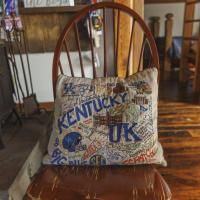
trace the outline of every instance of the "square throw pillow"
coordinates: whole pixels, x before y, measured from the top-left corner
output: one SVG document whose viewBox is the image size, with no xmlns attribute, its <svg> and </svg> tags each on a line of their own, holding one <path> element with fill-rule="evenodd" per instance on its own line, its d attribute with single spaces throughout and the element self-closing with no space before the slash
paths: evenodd
<svg viewBox="0 0 200 200">
<path fill-rule="evenodd" d="M 164 159 L 162 147 L 158 141 L 157 122 L 157 106 L 158 90 L 157 77 L 158 73 L 156 68 L 151 68 L 135 74 L 125 79 L 116 77 L 102 78 L 93 79 L 68 77 L 64 75 L 60 76 L 57 83 L 55 106 L 55 119 L 53 128 L 48 147 L 48 152 L 43 161 L 44 164 L 66 165 L 124 165 L 147 164 L 152 163 L 165 165 L 166 163 Z"/>
</svg>

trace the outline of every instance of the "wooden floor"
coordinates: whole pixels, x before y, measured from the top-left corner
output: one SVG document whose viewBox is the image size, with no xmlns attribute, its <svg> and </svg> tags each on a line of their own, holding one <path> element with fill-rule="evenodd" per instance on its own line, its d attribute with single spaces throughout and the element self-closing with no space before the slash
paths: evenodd
<svg viewBox="0 0 200 200">
<path fill-rule="evenodd" d="M 167 168 L 159 167 L 159 170 L 169 185 L 173 195 L 173 200 L 200 200 L 200 105 L 196 105 L 199 100 L 197 95 L 192 95 L 190 86 L 183 87 L 178 85 L 172 78 L 171 80 L 163 81 L 161 83 L 160 90 L 159 113 L 159 137 L 164 149 L 164 154 L 168 164 Z"/>
</svg>

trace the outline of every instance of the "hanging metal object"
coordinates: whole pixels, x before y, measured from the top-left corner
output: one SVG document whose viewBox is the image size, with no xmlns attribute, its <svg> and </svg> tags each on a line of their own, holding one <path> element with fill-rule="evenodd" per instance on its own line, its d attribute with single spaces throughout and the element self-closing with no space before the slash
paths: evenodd
<svg viewBox="0 0 200 200">
<path fill-rule="evenodd" d="M 10 56 L 9 60 L 10 60 L 11 64 L 13 67 L 13 72 L 14 78 L 16 85 L 16 92 L 18 101 L 21 105 L 21 102 L 19 93 L 20 91 L 23 99 L 23 108 L 25 116 L 29 116 L 35 113 L 39 113 L 39 105 L 35 94 L 33 88 L 32 78 L 30 64 L 27 47 L 26 43 L 26 39 L 22 23 L 21 18 L 17 15 L 16 0 L 7 0 L 5 6 L 5 15 L 2 21 L 2 24 L 6 33 L 7 33 L 7 38 Z M 19 55 L 22 72 L 25 85 L 25 91 L 27 92 L 24 92 L 21 85 L 21 81 L 19 79 L 18 71 L 15 56 L 13 49 L 13 45 L 17 46 L 16 47 L 17 54 Z M 24 57 L 23 53 L 24 55 L 25 53 L 25 59 Z M 28 70 L 28 75 L 27 73 Z"/>
<path fill-rule="evenodd" d="M 22 28 L 21 23 L 19 18 L 19 16 L 17 20 L 14 21 L 16 22 L 14 28 L 14 38 L 20 58 L 22 68 L 23 72 L 26 90 L 26 95 L 27 96 L 23 97 L 24 109 L 25 116 L 29 116 L 35 113 L 39 113 L 39 105 L 37 101 L 36 95 L 33 90 L 32 76 L 31 74 L 30 63 L 27 49 L 25 36 L 24 31 Z M 22 54 L 23 50 L 24 50 L 26 56 L 26 60 L 28 71 L 29 81 L 31 89 L 31 94 L 29 90 L 28 82 L 25 69 L 25 65 Z M 18 36 L 20 36 L 21 40 L 18 40 Z M 21 48 L 24 46 L 24 49 Z"/>
</svg>

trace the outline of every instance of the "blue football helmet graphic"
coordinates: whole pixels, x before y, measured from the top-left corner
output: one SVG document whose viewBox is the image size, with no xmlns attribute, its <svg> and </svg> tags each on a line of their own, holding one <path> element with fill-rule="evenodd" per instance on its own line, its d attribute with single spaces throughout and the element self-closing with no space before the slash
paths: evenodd
<svg viewBox="0 0 200 200">
<path fill-rule="evenodd" d="M 70 133 L 66 135 L 63 139 L 62 143 L 64 148 L 68 150 L 70 152 L 75 152 L 77 144 L 78 145 L 79 145 L 82 139 L 82 135 L 81 137 L 80 133 L 76 132 L 70 132 Z"/>
</svg>

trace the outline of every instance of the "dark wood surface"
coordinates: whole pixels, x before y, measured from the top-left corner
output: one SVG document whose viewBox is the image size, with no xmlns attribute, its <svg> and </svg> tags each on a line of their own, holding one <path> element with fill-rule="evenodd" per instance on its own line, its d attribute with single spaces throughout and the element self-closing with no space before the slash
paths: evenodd
<svg viewBox="0 0 200 200">
<path fill-rule="evenodd" d="M 55 48 L 58 38 L 67 22 L 73 17 L 75 13 L 76 13 L 88 5 L 77 5 L 75 6 L 53 7 L 31 8 L 19 8 L 19 12 L 21 16 L 24 28 L 25 34 L 25 38 L 27 42 L 27 48 L 30 53 L 36 53 L 53 52 Z M 83 50 L 87 50 L 89 48 L 87 34 L 86 35 L 87 30 L 84 25 L 82 21 L 78 26 L 80 33 L 80 37 L 81 45 Z M 69 50 L 73 51 L 76 50 L 76 46 L 74 42 L 75 39 L 73 31 L 69 35 Z M 13 43 L 14 47 L 14 52 L 18 53 L 15 47 L 15 43 Z"/>
<path fill-rule="evenodd" d="M 165 168 L 160 168 L 159 170 L 169 185 L 173 195 L 173 199 L 176 200 L 184 199 L 185 200 L 200 200 L 200 106 L 187 103 L 176 102 L 167 100 L 159 101 L 159 132 L 160 140 L 163 146 L 164 150 L 164 154 L 169 166 Z"/>
<path fill-rule="evenodd" d="M 167 168 L 159 167 L 159 172 L 161 173 L 168 184 L 172 192 L 173 200 L 200 200 L 200 128 L 200 95 L 192 94 L 192 84 L 185 85 L 181 85 L 177 83 L 178 78 L 178 74 L 174 73 L 167 76 L 168 78 L 161 76 L 160 90 L 159 113 L 158 121 L 159 133 L 159 137 L 162 145 L 164 149 L 164 154 L 168 164 Z"/>
<path fill-rule="evenodd" d="M 53 200 L 57 199 L 62 200 L 84 200 L 88 199 L 93 200 L 137 200 L 171 200 L 171 193 L 166 183 L 155 168 L 154 166 L 150 165 L 147 166 L 143 165 L 138 166 L 126 166 L 122 167 L 118 166 L 91 167 L 83 166 L 76 167 L 68 166 L 45 166 L 34 179 L 28 189 L 24 200 L 33 200 L 37 199 L 44 200 Z"/>
</svg>

